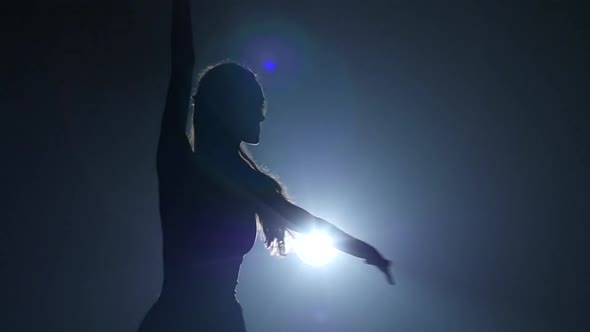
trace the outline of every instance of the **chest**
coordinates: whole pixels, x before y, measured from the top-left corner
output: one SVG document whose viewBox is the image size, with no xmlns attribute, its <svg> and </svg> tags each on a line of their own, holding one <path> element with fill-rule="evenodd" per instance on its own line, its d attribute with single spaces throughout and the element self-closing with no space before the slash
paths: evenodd
<svg viewBox="0 0 590 332">
<path fill-rule="evenodd" d="M 183 201 L 184 209 L 195 217 L 208 217 L 217 216 L 217 219 L 249 219 L 254 218 L 255 211 L 255 207 L 252 201 L 253 191 L 256 191 L 256 173 L 251 169 L 244 167 L 216 167 L 199 165 L 188 174 L 183 187 Z"/>
</svg>

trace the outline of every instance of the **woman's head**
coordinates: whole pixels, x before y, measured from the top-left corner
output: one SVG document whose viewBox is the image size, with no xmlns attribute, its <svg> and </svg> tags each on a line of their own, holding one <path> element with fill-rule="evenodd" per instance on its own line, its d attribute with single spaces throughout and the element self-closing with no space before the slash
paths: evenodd
<svg viewBox="0 0 590 332">
<path fill-rule="evenodd" d="M 250 70 L 234 62 L 224 62 L 219 64 L 206 68 L 200 76 L 196 93 L 194 96 L 195 106 L 194 121 L 195 135 L 201 139 L 207 139 L 207 136 L 217 140 L 221 138 L 253 144 L 258 144 L 260 135 L 260 123 L 264 120 L 265 102 L 263 91 L 254 73 Z"/>
</svg>

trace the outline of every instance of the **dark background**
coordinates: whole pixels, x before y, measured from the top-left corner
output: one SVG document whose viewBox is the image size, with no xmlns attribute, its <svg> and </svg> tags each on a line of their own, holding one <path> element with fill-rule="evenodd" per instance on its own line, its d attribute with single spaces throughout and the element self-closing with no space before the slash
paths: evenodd
<svg viewBox="0 0 590 332">
<path fill-rule="evenodd" d="M 243 62 L 261 75 L 269 107 L 260 145 L 251 149 L 258 160 L 279 176 L 299 204 L 372 244 L 395 261 L 396 287 L 387 286 L 379 272 L 344 254 L 322 268 L 307 267 L 294 256 L 283 259 L 268 257 L 259 240 L 243 264 L 238 292 L 249 331 L 583 331 L 590 293 L 586 242 L 590 205 L 588 93 L 589 49 L 588 9 L 581 2 L 543 1 L 527 2 L 301 1 L 214 1 L 194 4 L 194 27 L 198 69 L 227 57 Z M 159 292 L 161 280 L 161 247 L 154 157 L 169 68 L 170 1 L 52 1 L 2 5 L 1 176 L 0 331 L 133 331 Z M 267 72 L 261 63 L 272 58 L 278 66 Z"/>
</svg>

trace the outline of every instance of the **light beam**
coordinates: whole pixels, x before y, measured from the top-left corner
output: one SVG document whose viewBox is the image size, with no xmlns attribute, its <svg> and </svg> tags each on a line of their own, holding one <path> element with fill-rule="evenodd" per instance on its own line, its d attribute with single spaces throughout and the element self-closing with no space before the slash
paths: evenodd
<svg viewBox="0 0 590 332">
<path fill-rule="evenodd" d="M 312 266 L 322 266 L 332 261 L 336 254 L 336 250 L 333 246 L 333 241 L 327 234 L 318 231 L 314 231 L 309 234 L 298 234 L 294 242 L 294 249 L 299 258 L 305 263 Z"/>
</svg>

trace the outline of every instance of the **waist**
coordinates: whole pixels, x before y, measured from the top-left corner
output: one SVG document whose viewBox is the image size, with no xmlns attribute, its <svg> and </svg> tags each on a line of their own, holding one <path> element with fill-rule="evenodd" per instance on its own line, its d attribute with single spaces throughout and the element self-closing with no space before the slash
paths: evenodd
<svg viewBox="0 0 590 332">
<path fill-rule="evenodd" d="M 164 279 L 162 292 L 184 293 L 192 295 L 221 295 L 234 296 L 236 287 L 238 283 L 239 270 L 242 259 L 214 261 L 201 261 L 189 265 L 185 264 L 179 265 L 165 264 L 164 269 Z"/>
</svg>

